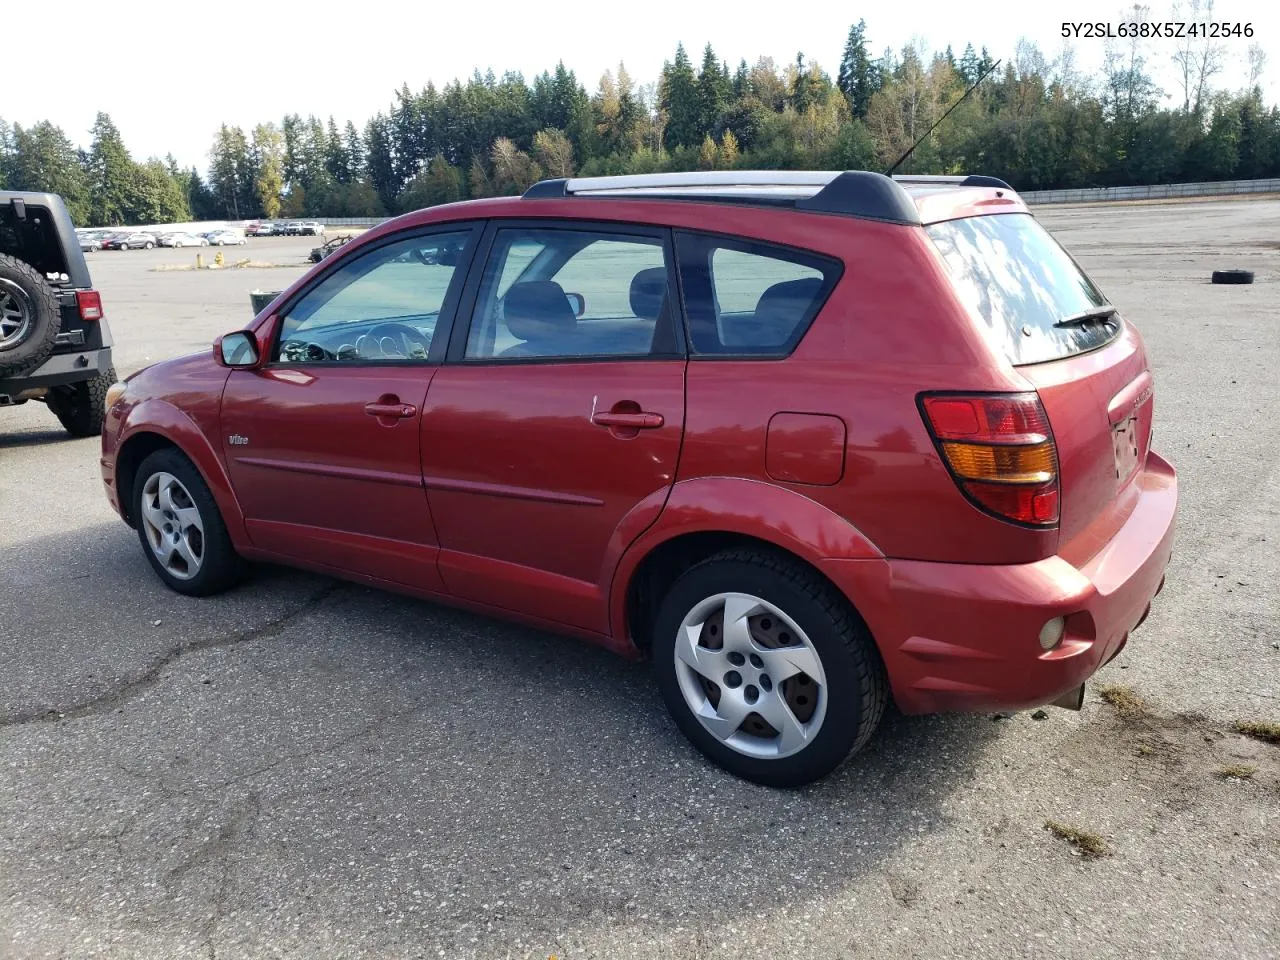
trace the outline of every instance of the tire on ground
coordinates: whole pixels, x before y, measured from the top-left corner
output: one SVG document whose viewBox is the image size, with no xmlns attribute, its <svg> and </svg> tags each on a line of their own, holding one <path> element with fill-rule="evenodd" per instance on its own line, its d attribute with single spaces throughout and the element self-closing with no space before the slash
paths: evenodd
<svg viewBox="0 0 1280 960">
<path fill-rule="evenodd" d="M 866 745 L 879 724 L 889 698 L 889 686 L 883 663 L 870 632 L 845 597 L 816 573 L 788 556 L 761 549 L 730 549 L 692 566 L 676 580 L 661 603 L 654 627 L 652 654 L 660 692 L 674 721 L 689 740 L 711 760 L 737 776 L 769 786 L 798 787 L 822 778 Z M 741 754 L 712 735 L 695 716 L 681 691 L 675 660 L 675 645 L 684 617 L 699 603 L 717 593 L 748 592 L 784 611 L 809 637 L 820 658 L 827 682 L 827 713 L 811 744 L 784 758 L 764 759 Z"/>
<path fill-rule="evenodd" d="M 115 368 L 109 368 L 106 372 L 86 381 L 50 389 L 45 402 L 72 437 L 88 437 L 100 434 L 106 411 L 106 392 L 116 379 Z"/>
<path fill-rule="evenodd" d="M 1216 284 L 1253 284 L 1255 272 L 1239 269 L 1213 271 L 1211 275 L 1211 283 Z"/>
<path fill-rule="evenodd" d="M 173 446 L 155 451 L 145 458 L 135 474 L 130 495 L 130 510 L 144 554 L 154 570 L 166 585 L 177 592 L 192 596 L 208 596 L 222 592 L 234 585 L 244 574 L 245 562 L 235 550 L 215 500 L 199 471 L 186 455 Z M 141 507 L 142 496 L 148 479 L 160 472 L 168 473 L 177 478 L 186 489 L 199 512 L 203 530 L 203 556 L 199 571 L 188 579 L 176 578 L 164 568 L 149 543 Z"/>
<path fill-rule="evenodd" d="M 34 267 L 11 256 L 0 255 L 0 301 L 6 301 L 23 314 L 22 327 L 26 328 L 11 345 L 0 342 L 0 378 L 19 376 L 40 365 L 52 353 L 61 325 L 61 315 L 55 292 Z"/>
</svg>

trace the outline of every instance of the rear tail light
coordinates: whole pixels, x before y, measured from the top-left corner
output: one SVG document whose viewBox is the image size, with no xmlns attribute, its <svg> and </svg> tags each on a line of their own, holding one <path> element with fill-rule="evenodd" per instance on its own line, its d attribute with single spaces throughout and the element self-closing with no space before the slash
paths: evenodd
<svg viewBox="0 0 1280 960">
<path fill-rule="evenodd" d="M 94 322 L 101 320 L 103 316 L 102 302 L 100 293 L 94 289 L 85 291 L 77 291 L 76 298 L 80 318 L 85 321 Z"/>
<path fill-rule="evenodd" d="M 1056 450 L 1046 414 L 1037 394 L 1033 393 L 969 395 L 937 394 L 920 396 L 921 411 L 945 463 L 963 493 L 982 509 L 1001 518 L 1034 527 L 1054 526 L 1059 520 L 1059 480 Z"/>
</svg>

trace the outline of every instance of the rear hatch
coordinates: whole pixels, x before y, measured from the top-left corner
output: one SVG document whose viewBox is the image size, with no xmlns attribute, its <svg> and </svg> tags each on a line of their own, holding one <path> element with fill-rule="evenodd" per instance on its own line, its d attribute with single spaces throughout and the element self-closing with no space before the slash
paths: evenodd
<svg viewBox="0 0 1280 960">
<path fill-rule="evenodd" d="M 1142 340 L 1071 257 L 1031 215 L 1020 213 L 971 217 L 932 224 L 926 228 L 950 272 L 955 289 L 993 345 L 1037 391 L 1047 414 L 1057 450 L 1060 487 L 1060 551 L 1081 560 L 1093 555 L 1122 524 L 1136 498 L 1127 495 L 1146 455 L 1150 440 L 1153 405 L 1151 377 Z"/>
</svg>

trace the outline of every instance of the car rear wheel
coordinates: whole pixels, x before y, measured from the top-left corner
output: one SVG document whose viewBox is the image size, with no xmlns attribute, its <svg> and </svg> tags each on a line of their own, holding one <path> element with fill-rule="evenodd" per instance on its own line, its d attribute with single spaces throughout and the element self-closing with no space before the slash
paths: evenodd
<svg viewBox="0 0 1280 960">
<path fill-rule="evenodd" d="M 106 410 L 106 394 L 108 389 L 116 380 L 115 368 L 109 368 L 106 372 L 92 379 L 69 385 L 51 388 L 46 398 L 47 405 L 72 437 L 88 437 L 100 434 Z"/>
<path fill-rule="evenodd" d="M 149 241 L 145 243 L 144 247 L 148 250 L 153 249 L 154 245 L 152 242 Z"/>
<path fill-rule="evenodd" d="M 178 450 L 170 448 L 157 451 L 144 460 L 135 477 L 132 502 L 138 535 L 148 561 L 164 583 L 177 592 L 194 596 L 208 596 L 222 591 L 233 585 L 243 573 L 243 561 L 235 551 L 216 503 L 207 485 L 191 461 Z"/>
<path fill-rule="evenodd" d="M 791 559 L 756 550 L 734 550 L 715 555 L 687 570 L 669 590 L 660 607 L 653 640 L 653 653 L 661 694 L 676 724 L 698 749 L 729 772 L 754 782 L 782 787 L 802 786 L 826 775 L 870 740 L 887 704 L 888 684 L 874 640 L 846 600 L 815 573 Z"/>
</svg>

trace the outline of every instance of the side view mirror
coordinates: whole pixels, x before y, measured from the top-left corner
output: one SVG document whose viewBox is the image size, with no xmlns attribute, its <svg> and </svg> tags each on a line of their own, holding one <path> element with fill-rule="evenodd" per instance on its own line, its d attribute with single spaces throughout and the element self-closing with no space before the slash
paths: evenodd
<svg viewBox="0 0 1280 960">
<path fill-rule="evenodd" d="M 565 296 L 574 312 L 575 318 L 581 318 L 585 312 L 585 299 L 583 294 L 567 292 Z"/>
<path fill-rule="evenodd" d="M 221 336 L 214 342 L 213 353 L 215 361 L 221 366 L 231 368 L 250 368 L 256 366 L 259 360 L 258 344 L 251 331 L 238 331 Z"/>
</svg>

